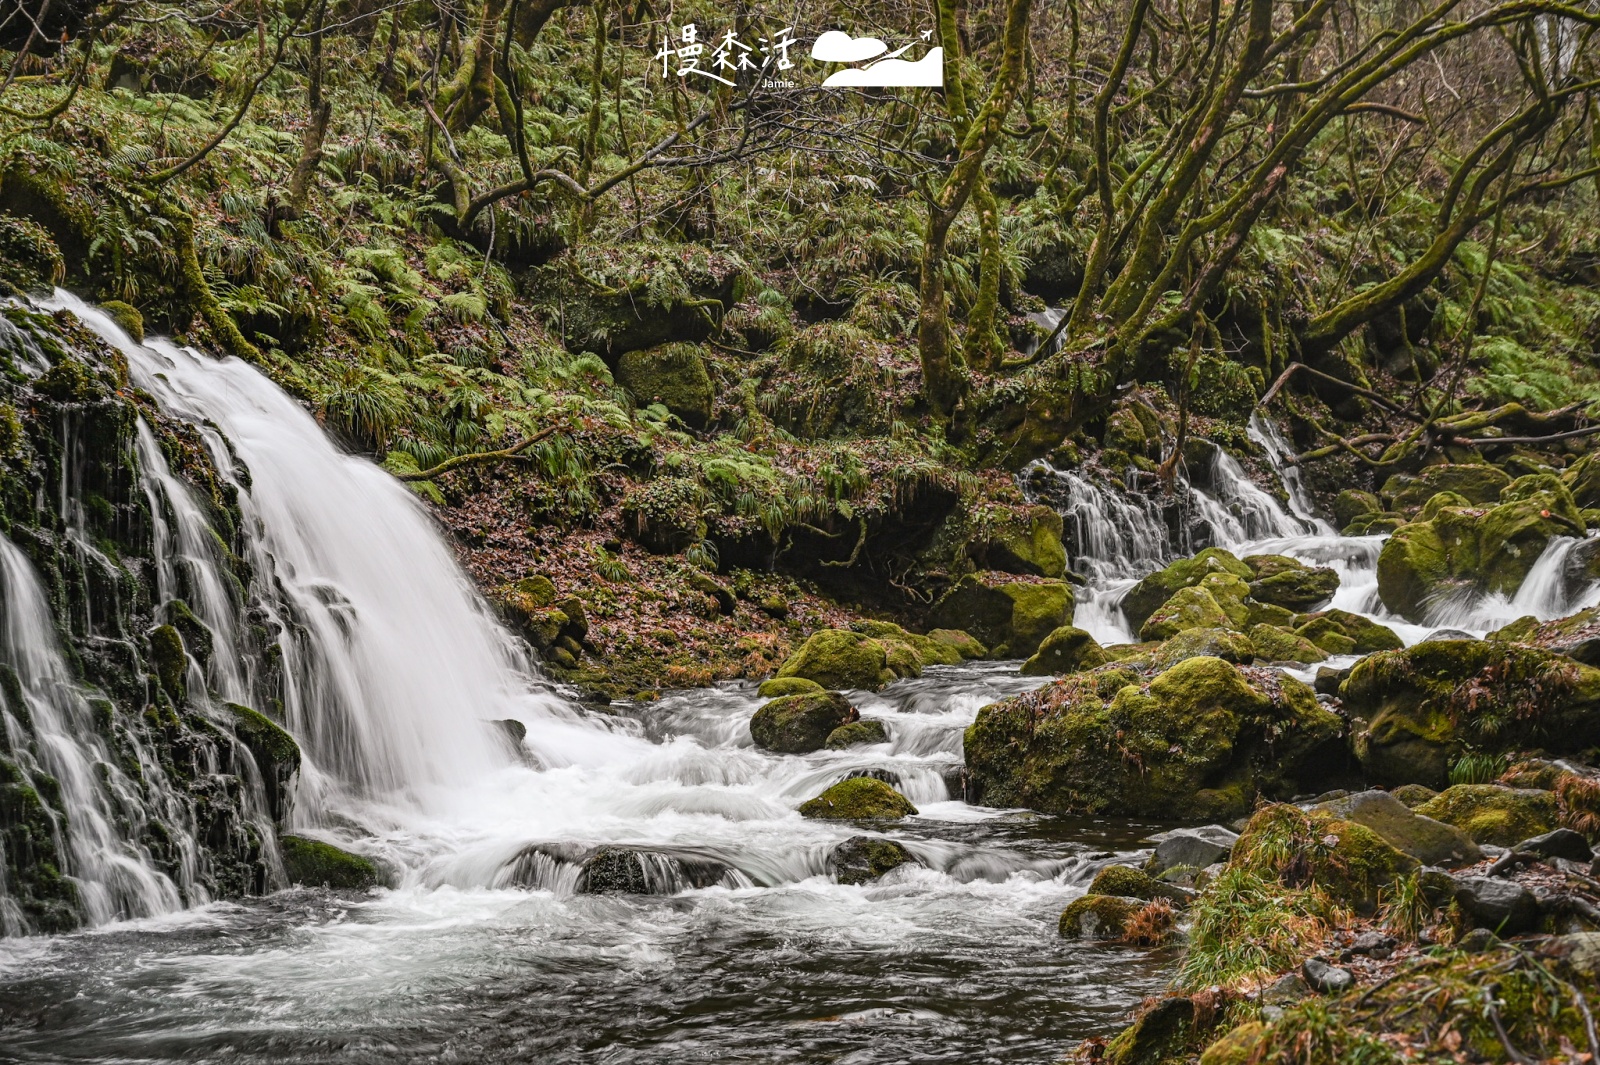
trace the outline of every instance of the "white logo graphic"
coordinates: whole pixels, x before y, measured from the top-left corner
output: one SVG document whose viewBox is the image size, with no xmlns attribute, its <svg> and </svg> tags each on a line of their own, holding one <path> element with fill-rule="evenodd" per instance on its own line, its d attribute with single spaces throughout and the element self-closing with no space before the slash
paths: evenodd
<svg viewBox="0 0 1600 1065">
<path fill-rule="evenodd" d="M 943 52 L 941 47 L 933 47 L 920 59 L 914 62 L 898 58 L 914 45 L 908 44 L 886 55 L 888 47 L 882 40 L 873 37 L 853 38 L 843 31 L 829 30 L 820 35 L 813 45 L 811 56 L 816 61 L 834 63 L 857 63 L 875 59 L 879 60 L 866 67 L 850 67 L 833 73 L 823 83 L 823 87 L 943 87 Z M 924 39 L 931 37 L 931 33 L 924 33 Z"/>
</svg>

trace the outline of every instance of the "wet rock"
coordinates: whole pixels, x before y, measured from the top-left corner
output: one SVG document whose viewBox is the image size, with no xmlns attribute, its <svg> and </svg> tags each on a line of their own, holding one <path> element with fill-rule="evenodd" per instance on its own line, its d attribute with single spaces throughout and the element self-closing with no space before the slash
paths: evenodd
<svg viewBox="0 0 1600 1065">
<path fill-rule="evenodd" d="M 1265 989 L 1262 995 L 1263 1001 L 1280 1005 L 1296 1002 L 1305 997 L 1311 990 L 1310 985 L 1299 972 L 1291 972 L 1283 975 Z"/>
<path fill-rule="evenodd" d="M 930 610 L 929 622 L 933 627 L 964 630 L 985 643 L 995 657 L 1026 658 L 1031 656 L 1050 633 L 1071 623 L 1075 599 L 1068 585 L 1060 581 L 1019 582 L 986 579 L 969 573 Z"/>
<path fill-rule="evenodd" d="M 1218 628 L 1208 629 L 1190 629 L 1180 632 L 1164 642 L 1150 658 L 1151 667 L 1158 670 L 1166 669 L 1188 659 L 1201 656 L 1215 657 L 1230 663 L 1248 665 L 1256 658 L 1256 649 L 1251 639 L 1240 633 Z"/>
<path fill-rule="evenodd" d="M 1111 659 L 1088 632 L 1071 626 L 1064 626 L 1056 629 L 1046 637 L 1035 654 L 1024 662 L 1019 672 L 1026 676 L 1044 676 L 1063 675 L 1100 667 Z"/>
<path fill-rule="evenodd" d="M 1378 496 L 1373 493 L 1356 489 L 1345 489 L 1338 493 L 1333 502 L 1332 507 L 1335 522 L 1341 529 L 1349 525 L 1361 516 L 1381 513 L 1385 509 Z"/>
<path fill-rule="evenodd" d="M 1437 797 L 1417 808 L 1417 813 L 1459 827 L 1477 843 L 1508 847 L 1532 836 L 1549 832 L 1557 826 L 1557 806 L 1553 793 L 1532 789 L 1515 789 L 1492 785 L 1464 785 L 1449 787 Z"/>
<path fill-rule="evenodd" d="M 879 837 L 855 836 L 834 848 L 828 859 L 828 868 L 840 884 L 859 885 L 874 881 L 893 869 L 906 864 L 919 864 L 914 856 L 900 843 Z"/>
<path fill-rule="evenodd" d="M 1337 590 L 1340 583 L 1337 573 L 1329 568 L 1308 566 L 1284 555 L 1257 555 L 1242 560 L 1253 572 L 1248 584 L 1250 596 L 1259 601 L 1284 607 L 1299 612 L 1304 612 L 1328 601 Z"/>
<path fill-rule="evenodd" d="M 802 677 L 772 677 L 761 682 L 757 689 L 759 697 L 772 699 L 790 695 L 816 693 L 827 690 L 815 681 Z"/>
<path fill-rule="evenodd" d="M 927 632 L 927 638 L 952 649 L 964 660 L 981 659 L 988 657 L 988 648 L 981 642 L 966 632 L 957 629 L 937 628 Z"/>
<path fill-rule="evenodd" d="M 168 623 L 152 629 L 149 637 L 151 662 L 155 674 L 162 688 L 173 701 L 180 704 L 186 700 L 186 677 L 188 662 L 182 638 L 177 629 Z"/>
<path fill-rule="evenodd" d="M 1470 747 L 1491 752 L 1540 746 L 1558 753 L 1580 750 L 1600 742 L 1600 670 L 1577 664 L 1545 650 L 1499 641 L 1447 640 L 1425 642 L 1404 650 L 1373 654 L 1355 665 L 1340 691 L 1345 710 L 1355 718 L 1352 747 L 1370 778 L 1378 783 L 1444 785 L 1449 765 Z"/>
<path fill-rule="evenodd" d="M 669 343 L 658 347 L 624 353 L 616 360 L 615 379 L 629 394 L 636 405 L 642 407 L 658 402 L 694 429 L 703 429 L 710 420 L 714 396 L 712 385 L 699 345 L 685 343 Z"/>
<path fill-rule="evenodd" d="M 1320 705 L 1306 686 L 1275 671 L 1247 671 L 1214 657 L 1194 657 L 1145 680 L 1118 666 L 1107 666 L 983 708 L 963 739 L 967 764 L 986 804 L 1029 807 L 1051 813 L 1105 813 L 1174 818 L 1224 818 L 1247 812 L 1259 794 L 1295 794 L 1294 776 L 1339 746 L 1343 723 Z"/>
<path fill-rule="evenodd" d="M 1540 916 L 1538 901 L 1528 889 L 1513 881 L 1487 877 L 1457 877 L 1454 898 L 1463 915 L 1473 926 L 1490 930 L 1502 937 L 1535 930 L 1539 924 Z"/>
<path fill-rule="evenodd" d="M 365 889 L 379 885 L 383 879 L 376 864 L 370 860 L 323 841 L 295 835 L 284 835 L 279 838 L 280 853 L 289 883 L 311 887 L 325 887 L 333 889 Z"/>
<path fill-rule="evenodd" d="M 706 888 L 721 883 L 730 870 L 726 864 L 712 859 L 682 857 L 648 849 L 604 845 L 583 862 L 576 886 L 578 894 L 672 895 L 689 888 Z"/>
<path fill-rule="evenodd" d="M 1061 578 L 1065 572 L 1067 559 L 1062 540 L 1063 523 L 1060 514 L 1047 506 L 1033 506 L 987 529 L 983 538 L 969 545 L 969 552 L 980 567 L 1005 573 Z"/>
<path fill-rule="evenodd" d="M 1059 934 L 1064 938 L 1117 939 L 1122 937 L 1128 921 L 1146 905 L 1146 901 L 1140 898 L 1087 894 L 1072 902 L 1062 913 L 1058 925 Z"/>
<path fill-rule="evenodd" d="M 817 797 L 802 804 L 798 811 L 806 818 L 837 820 L 895 820 L 918 813 L 917 807 L 883 781 L 868 777 L 852 777 L 834 784 Z"/>
<path fill-rule="evenodd" d="M 1414 809 L 1436 797 L 1438 793 L 1432 789 L 1419 784 L 1406 784 L 1393 789 L 1390 793 L 1395 798 L 1409 808 Z"/>
<path fill-rule="evenodd" d="M 294 780 L 301 763 L 301 752 L 293 738 L 274 722 L 250 707 L 230 703 L 226 706 L 234 714 L 234 732 L 253 756 L 260 773 L 270 812 L 275 820 L 281 820 L 286 815 Z"/>
<path fill-rule="evenodd" d="M 1413 811 L 1392 794 L 1370 789 L 1317 807 L 1341 819 L 1364 825 L 1385 839 L 1388 843 L 1425 864 L 1448 867 L 1474 863 L 1482 859 L 1482 850 L 1461 829 Z"/>
<path fill-rule="evenodd" d="M 850 770 L 838 779 L 843 780 L 861 777 L 869 778 L 887 783 L 890 787 L 898 789 L 901 785 L 901 777 L 896 771 L 883 767 L 867 767 Z"/>
<path fill-rule="evenodd" d="M 1165 640 L 1191 629 L 1230 629 L 1241 630 L 1248 624 L 1250 611 L 1245 601 L 1248 596 L 1248 585 L 1241 579 L 1229 573 L 1208 574 L 1199 583 L 1179 590 L 1151 613 L 1139 630 L 1142 640 Z"/>
<path fill-rule="evenodd" d="M 802 754 L 822 749 L 834 730 L 858 719 L 858 712 L 843 695 L 837 692 L 816 692 L 779 697 L 759 708 L 753 716 L 750 725 L 751 736 L 757 746 L 779 753 Z"/>
<path fill-rule="evenodd" d="M 1097 873 L 1088 890 L 1089 895 L 1116 896 L 1147 900 L 1162 899 L 1184 907 L 1193 897 L 1194 891 L 1159 880 L 1144 870 L 1125 865 L 1112 864 L 1104 867 Z"/>
<path fill-rule="evenodd" d="M 778 678 L 799 677 L 811 680 L 825 688 L 839 690 L 848 689 L 877 690 L 896 678 L 888 666 L 884 645 L 863 634 L 847 630 L 825 629 L 811 634 L 803 645 L 784 662 L 777 674 Z"/>
<path fill-rule="evenodd" d="M 1408 510 L 1420 508 L 1439 492 L 1453 492 L 1463 497 L 1469 505 L 1483 506 L 1495 503 L 1504 489 L 1511 484 L 1512 478 L 1497 467 L 1485 464 L 1443 464 L 1427 467 L 1416 475 L 1397 474 L 1389 478 L 1381 488 L 1381 496 L 1388 501 L 1389 509 Z"/>
<path fill-rule="evenodd" d="M 1158 843 L 1152 855 L 1145 863 L 1144 871 L 1153 876 L 1159 876 L 1175 868 L 1205 869 L 1215 863 L 1227 861 L 1237 834 L 1217 825 L 1203 833 L 1195 830 L 1176 830 Z"/>
<path fill-rule="evenodd" d="M 1296 616 L 1295 633 L 1330 654 L 1354 654 L 1365 655 L 1378 651 L 1401 649 L 1404 642 L 1389 628 L 1357 614 L 1336 608 Z"/>
<path fill-rule="evenodd" d="M 1198 1037 L 1197 1011 L 1194 1002 L 1185 997 L 1170 997 L 1161 1000 L 1141 1013 L 1132 1024 L 1106 1045 L 1103 1061 L 1108 1065 L 1160 1065 L 1167 1062 L 1184 1060 L 1193 1050 L 1192 1044 Z"/>
<path fill-rule="evenodd" d="M 826 749 L 843 749 L 855 746 L 884 743 L 888 741 L 888 734 L 883 722 L 875 720 L 860 720 L 836 728 L 828 735 L 824 745 Z"/>
<path fill-rule="evenodd" d="M 1337 696 L 1341 686 L 1350 673 L 1350 667 L 1336 668 L 1323 666 L 1319 668 L 1314 676 L 1313 687 L 1314 691 L 1320 695 Z"/>
<path fill-rule="evenodd" d="M 1308 984 L 1313 988 L 1325 994 L 1339 994 L 1353 986 L 1355 977 L 1349 970 L 1334 966 L 1318 958 L 1309 958 L 1303 963 L 1301 971 Z"/>
<path fill-rule="evenodd" d="M 1542 859 L 1565 859 L 1578 862 L 1590 862 L 1594 856 L 1593 852 L 1584 836 L 1568 828 L 1558 828 L 1552 831 L 1522 840 L 1512 848 L 1515 853 L 1532 855 Z"/>
</svg>

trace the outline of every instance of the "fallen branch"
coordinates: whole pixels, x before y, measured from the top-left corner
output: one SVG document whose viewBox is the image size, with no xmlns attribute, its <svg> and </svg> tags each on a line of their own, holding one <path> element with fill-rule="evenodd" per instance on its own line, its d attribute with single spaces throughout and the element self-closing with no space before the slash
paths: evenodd
<svg viewBox="0 0 1600 1065">
<path fill-rule="evenodd" d="M 532 446 L 567 426 L 558 424 L 548 427 L 510 447 L 496 451 L 482 452 L 456 456 L 426 470 L 394 474 L 398 480 L 409 482 L 425 481 L 455 470 L 471 466 L 485 465 L 518 456 Z"/>
<path fill-rule="evenodd" d="M 1303 372 L 1323 381 L 1340 386 L 1373 402 L 1379 406 L 1394 413 L 1417 420 L 1418 416 L 1413 412 L 1406 410 L 1380 394 L 1371 390 L 1315 369 L 1302 362 L 1295 362 L 1287 366 L 1274 383 L 1262 397 L 1259 406 L 1264 407 L 1272 401 L 1294 373 Z"/>
</svg>

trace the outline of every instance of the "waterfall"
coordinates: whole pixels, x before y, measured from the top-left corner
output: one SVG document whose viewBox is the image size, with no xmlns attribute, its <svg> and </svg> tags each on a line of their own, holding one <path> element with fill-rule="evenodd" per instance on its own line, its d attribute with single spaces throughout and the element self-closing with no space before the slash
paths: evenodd
<svg viewBox="0 0 1600 1065">
<path fill-rule="evenodd" d="M 37 805 L 37 817 L 45 821 L 61 874 L 70 880 L 84 916 L 93 923 L 172 912 L 189 901 L 205 901 L 196 876 L 197 864 L 192 827 L 172 823 L 179 805 L 164 788 L 166 778 L 159 765 L 129 734 L 119 738 L 131 747 L 142 781 L 134 781 L 108 747 L 104 714 L 72 677 L 43 584 L 27 557 L 10 540 L 0 536 L 0 712 L 21 784 L 52 801 Z M 163 870 L 144 844 L 155 821 L 167 821 L 163 834 L 178 841 L 182 854 L 174 870 Z M 11 936 L 30 930 L 14 898 L 18 885 L 0 885 L 0 931 Z M 36 853 L 28 864 L 36 869 L 50 857 Z"/>
<path fill-rule="evenodd" d="M 1300 468 L 1291 462 L 1293 454 L 1278 424 L 1263 416 L 1259 410 L 1252 413 L 1247 428 L 1247 435 L 1262 448 L 1286 491 L 1291 510 L 1308 532 L 1329 536 L 1337 535 L 1338 531 L 1330 523 L 1316 516 Z"/>
<path fill-rule="evenodd" d="M 1565 572 L 1570 554 L 1584 540 L 1574 537 L 1556 537 L 1551 539 L 1515 593 L 1509 596 L 1500 593 L 1484 594 L 1469 591 L 1432 604 L 1426 617 L 1433 626 L 1475 631 L 1493 630 L 1530 615 L 1543 622 L 1566 616 L 1600 601 L 1600 590 L 1593 586 L 1571 589 Z"/>
</svg>

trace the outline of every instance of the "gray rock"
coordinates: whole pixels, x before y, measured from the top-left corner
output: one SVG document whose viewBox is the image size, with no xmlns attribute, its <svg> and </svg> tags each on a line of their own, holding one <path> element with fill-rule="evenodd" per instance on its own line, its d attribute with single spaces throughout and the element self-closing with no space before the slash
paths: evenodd
<svg viewBox="0 0 1600 1065">
<path fill-rule="evenodd" d="M 1463 630 L 1452 628 L 1442 628 L 1430 632 L 1421 642 L 1471 640 L 1478 639 L 1473 635 Z"/>
<path fill-rule="evenodd" d="M 1571 829 L 1559 828 L 1552 831 L 1520 842 L 1512 849 L 1516 853 L 1533 855 L 1547 859 L 1562 858 L 1574 861 L 1591 861 L 1593 853 L 1584 837 Z"/>
<path fill-rule="evenodd" d="M 1284 975 L 1267 988 L 1262 995 L 1263 1001 L 1270 1003 L 1292 1003 L 1304 997 L 1311 990 L 1306 980 L 1298 973 L 1291 972 Z"/>
<path fill-rule="evenodd" d="M 1302 974 L 1310 986 L 1326 994 L 1336 994 L 1344 991 L 1354 985 L 1354 975 L 1348 970 L 1334 966 L 1318 958 L 1309 958 L 1302 965 Z"/>
<path fill-rule="evenodd" d="M 865 884 L 877 879 L 893 869 L 905 864 L 916 864 L 916 858 L 900 843 L 880 837 L 854 836 L 833 849 L 828 859 L 828 866 L 840 884 Z"/>
<path fill-rule="evenodd" d="M 1500 942 L 1499 938 L 1487 928 L 1474 928 L 1461 937 L 1455 945 L 1463 952 L 1469 954 L 1479 954 L 1491 949 Z"/>
<path fill-rule="evenodd" d="M 1207 829 L 1180 830 L 1166 834 L 1158 843 L 1153 854 L 1146 864 L 1145 870 L 1155 876 L 1180 866 L 1203 869 L 1217 862 L 1226 860 L 1231 851 L 1232 843 L 1238 836 L 1219 826 L 1211 826 Z"/>
<path fill-rule="evenodd" d="M 1503 936 L 1516 934 L 1537 928 L 1540 916 L 1538 901 L 1530 891 L 1515 882 L 1487 877 L 1457 877 L 1454 897 L 1464 917 L 1475 927 L 1484 928 Z"/>
<path fill-rule="evenodd" d="M 1375 832 L 1396 848 L 1431 866 L 1455 866 L 1474 863 L 1482 859 L 1483 851 L 1461 829 L 1419 814 L 1388 792 L 1371 790 L 1322 803 L 1319 807 L 1342 819 L 1361 824 Z"/>
<path fill-rule="evenodd" d="M 1579 972 L 1593 976 L 1600 975 L 1600 932 L 1573 932 L 1556 938 L 1555 951 L 1563 955 L 1570 966 Z"/>
<path fill-rule="evenodd" d="M 1381 960 L 1390 957 L 1398 942 L 1394 937 L 1380 932 L 1369 930 L 1358 935 L 1348 948 L 1348 952 L 1353 955 L 1366 955 Z"/>
</svg>

